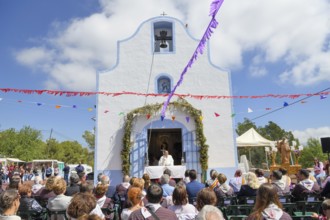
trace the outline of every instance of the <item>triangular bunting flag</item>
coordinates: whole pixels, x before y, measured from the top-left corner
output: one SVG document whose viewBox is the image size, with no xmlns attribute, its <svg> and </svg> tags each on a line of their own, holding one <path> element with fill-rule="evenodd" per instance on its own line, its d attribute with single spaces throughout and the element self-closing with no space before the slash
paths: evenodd
<svg viewBox="0 0 330 220">
<path fill-rule="evenodd" d="M 172 118 L 172 121 L 174 121 L 176 117 L 174 116 L 170 117 Z"/>
<path fill-rule="evenodd" d="M 74 108 L 77 108 L 77 106 L 75 105 L 71 106 Z"/>
<path fill-rule="evenodd" d="M 146 115 L 147 120 L 150 119 L 151 115 L 149 114 Z"/>
<path fill-rule="evenodd" d="M 230 115 L 232 116 L 230 117 L 235 117 L 236 114 L 234 113 Z"/>
<path fill-rule="evenodd" d="M 187 116 L 186 118 L 186 122 L 189 123 L 190 119 L 191 118 Z"/>
<path fill-rule="evenodd" d="M 252 113 L 254 111 L 250 108 L 248 108 L 248 113 Z"/>
<path fill-rule="evenodd" d="M 286 102 L 284 102 L 283 107 L 287 107 L 289 104 Z"/>
<path fill-rule="evenodd" d="M 271 108 L 265 108 L 265 110 L 271 110 Z"/>
<path fill-rule="evenodd" d="M 43 104 L 41 103 L 37 103 L 37 106 L 41 106 Z"/>
<path fill-rule="evenodd" d="M 93 108 L 89 108 L 87 109 L 89 112 L 93 111 Z"/>
<path fill-rule="evenodd" d="M 94 105 L 94 108 L 96 108 L 96 105 Z"/>
<path fill-rule="evenodd" d="M 60 105 L 56 105 L 55 108 L 58 109 L 62 107 Z"/>
<path fill-rule="evenodd" d="M 17 102 L 21 103 L 22 101 L 23 100 L 18 100 Z"/>
<path fill-rule="evenodd" d="M 215 112 L 214 115 L 215 113 L 215 117 L 219 117 L 221 115 Z"/>
<path fill-rule="evenodd" d="M 321 94 L 320 99 L 324 99 L 328 97 L 326 96 L 322 95 Z"/>
<path fill-rule="evenodd" d="M 105 109 L 104 113 L 108 113 L 110 111 L 106 110 Z"/>
</svg>

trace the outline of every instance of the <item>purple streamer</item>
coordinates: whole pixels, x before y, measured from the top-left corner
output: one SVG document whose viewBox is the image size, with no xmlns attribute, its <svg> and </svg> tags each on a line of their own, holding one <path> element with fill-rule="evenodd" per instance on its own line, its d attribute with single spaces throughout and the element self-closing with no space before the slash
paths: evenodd
<svg viewBox="0 0 330 220">
<path fill-rule="evenodd" d="M 203 54 L 207 39 L 208 40 L 209 40 L 213 32 L 212 28 L 213 29 L 217 28 L 218 23 L 215 18 L 215 17 L 219 10 L 224 0 L 214 0 L 211 4 L 210 9 L 210 14 L 208 15 L 212 16 L 212 18 L 205 32 L 193 54 L 188 63 L 185 67 L 180 76 L 180 78 L 176 85 L 173 88 L 167 99 L 164 103 L 161 113 L 161 119 L 165 119 L 165 115 L 166 109 L 178 86 L 182 84 L 184 76 L 188 70 L 189 67 L 190 69 L 195 60 L 197 60 L 198 54 L 198 53 L 202 55 Z"/>
</svg>

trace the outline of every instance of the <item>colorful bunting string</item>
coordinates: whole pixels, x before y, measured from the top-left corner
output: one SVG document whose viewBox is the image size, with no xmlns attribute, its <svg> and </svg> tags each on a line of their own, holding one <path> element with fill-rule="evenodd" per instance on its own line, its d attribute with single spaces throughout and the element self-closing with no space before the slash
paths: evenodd
<svg viewBox="0 0 330 220">
<path fill-rule="evenodd" d="M 114 96 L 129 95 L 138 96 L 165 97 L 168 95 L 166 94 L 147 93 L 129 92 L 114 92 L 116 93 L 110 92 L 76 92 L 72 91 L 50 90 L 30 90 L 22 89 L 4 88 L 0 88 L 0 92 L 8 93 L 11 92 L 24 94 L 29 95 L 36 94 L 40 95 L 44 94 L 48 95 L 63 96 L 69 97 L 76 96 L 87 96 L 102 95 L 116 97 Z M 295 94 L 275 94 L 253 95 L 238 95 L 234 96 L 214 95 L 204 95 L 182 94 L 172 94 L 180 98 L 191 98 L 200 100 L 207 99 L 250 99 L 273 98 L 285 98 L 294 99 L 304 97 L 319 96 L 321 95 L 325 97 L 330 94 L 330 90 L 329 92 L 324 91 L 316 94 L 311 93 Z M 20 99 L 16 102 L 22 102 Z"/>
</svg>

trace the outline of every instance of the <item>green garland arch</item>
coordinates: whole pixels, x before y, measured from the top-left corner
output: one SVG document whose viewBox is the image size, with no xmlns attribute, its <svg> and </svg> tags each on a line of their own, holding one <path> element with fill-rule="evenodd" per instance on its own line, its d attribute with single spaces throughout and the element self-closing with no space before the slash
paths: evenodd
<svg viewBox="0 0 330 220">
<path fill-rule="evenodd" d="M 201 118 L 202 114 L 201 110 L 196 109 L 189 103 L 183 99 L 178 99 L 177 101 L 171 102 L 168 106 L 168 108 L 175 108 L 187 113 L 194 119 L 196 127 L 196 141 L 198 146 L 200 146 L 200 160 L 202 171 L 202 175 L 204 180 L 208 166 L 208 147 L 209 147 L 206 143 L 206 137 L 204 136 L 202 119 Z M 126 117 L 124 128 L 123 144 L 123 148 L 121 152 L 122 166 L 122 171 L 124 175 L 129 175 L 130 167 L 129 155 L 132 144 L 130 139 L 131 135 L 132 128 L 135 117 L 135 115 L 145 115 L 149 114 L 152 115 L 157 113 L 161 108 L 164 104 L 155 103 L 157 104 L 142 106 L 144 107 L 137 108 L 127 114 Z"/>
</svg>

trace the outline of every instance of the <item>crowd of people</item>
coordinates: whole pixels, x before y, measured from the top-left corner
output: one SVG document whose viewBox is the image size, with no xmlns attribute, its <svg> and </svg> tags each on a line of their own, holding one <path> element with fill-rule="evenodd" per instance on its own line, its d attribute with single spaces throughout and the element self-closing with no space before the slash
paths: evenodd
<svg viewBox="0 0 330 220">
<path fill-rule="evenodd" d="M 41 165 L 41 167 L 34 167 L 32 170 L 32 167 L 25 164 L 21 165 L 17 163 L 10 163 L 6 166 L 1 163 L 0 164 L 0 179 L 4 182 L 9 182 L 11 177 L 15 175 L 19 175 L 22 179 L 22 181 L 33 181 L 35 177 L 41 174 L 41 176 L 43 180 L 47 177 L 51 176 L 52 175 L 56 176 L 59 175 L 59 169 L 57 165 L 52 168 L 51 164 L 46 163 Z"/>
<path fill-rule="evenodd" d="M 45 215 L 57 220 L 72 219 L 87 220 L 114 219 L 128 220 L 153 219 L 169 220 L 182 219 L 190 220 L 194 219 L 221 220 L 226 218 L 226 213 L 223 213 L 225 204 L 223 202 L 225 198 L 236 198 L 237 204 L 249 204 L 245 197 L 256 197 L 252 203 L 254 207 L 246 219 L 291 219 L 290 215 L 284 211 L 279 197 L 290 194 L 292 201 L 304 200 L 309 195 L 318 195 L 328 198 L 330 194 L 330 182 L 323 183 L 329 179 L 323 178 L 320 186 L 318 180 L 309 171 L 302 169 L 297 173 L 297 183 L 293 184 L 285 169 L 274 170 L 267 179 L 261 169 L 243 175 L 239 169 L 228 180 L 226 175 L 215 170 L 210 170 L 210 179 L 202 183 L 198 180 L 196 170 L 187 170 L 183 179 L 172 179 L 170 170 L 166 169 L 159 180 L 151 180 L 148 174 L 144 174 L 142 178 L 124 176 L 121 183 L 116 186 L 111 186 L 109 176 L 99 173 L 96 186 L 92 181 L 86 180 L 86 175 L 80 164 L 74 172 L 70 173 L 69 185 L 64 177 L 57 175 L 46 175 L 44 179 L 36 173 L 33 180 L 23 178 L 20 172 L 13 172 L 6 188 L 0 187 L 0 219 L 13 220 L 26 219 L 27 211 L 33 212 L 35 219 L 44 219 Z M 324 213 L 314 213 L 313 216 L 317 219 L 325 219 L 330 218 L 330 200 L 325 199 L 322 205 Z M 51 217 L 54 211 L 60 211 L 55 218 Z"/>
</svg>

